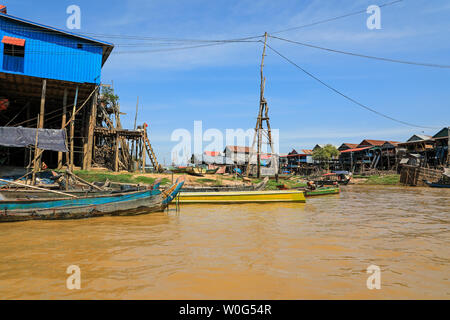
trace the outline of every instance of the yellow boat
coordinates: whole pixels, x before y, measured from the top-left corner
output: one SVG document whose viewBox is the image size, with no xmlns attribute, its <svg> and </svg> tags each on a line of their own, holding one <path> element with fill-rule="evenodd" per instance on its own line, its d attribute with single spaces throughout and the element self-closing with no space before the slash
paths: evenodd
<svg viewBox="0 0 450 320">
<path fill-rule="evenodd" d="M 179 202 L 182 203 L 253 203 L 278 202 L 299 202 L 303 203 L 306 202 L 305 196 L 303 191 L 295 190 L 280 190 L 278 191 L 251 191 L 229 192 L 181 192 L 179 195 Z"/>
</svg>

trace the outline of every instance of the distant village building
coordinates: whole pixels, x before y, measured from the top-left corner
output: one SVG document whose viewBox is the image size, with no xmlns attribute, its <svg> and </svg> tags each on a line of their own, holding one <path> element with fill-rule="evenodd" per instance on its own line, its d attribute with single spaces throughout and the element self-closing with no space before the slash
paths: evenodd
<svg viewBox="0 0 450 320">
<path fill-rule="evenodd" d="M 358 144 L 350 143 L 343 143 L 338 149 L 338 151 L 342 152 L 343 151 L 351 149 L 353 149 L 357 148 Z"/>
</svg>

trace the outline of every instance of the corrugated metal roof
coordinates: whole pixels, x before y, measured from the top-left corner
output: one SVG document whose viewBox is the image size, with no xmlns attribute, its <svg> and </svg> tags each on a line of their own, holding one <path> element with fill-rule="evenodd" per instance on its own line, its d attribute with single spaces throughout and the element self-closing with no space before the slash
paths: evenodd
<svg viewBox="0 0 450 320">
<path fill-rule="evenodd" d="M 32 25 L 36 27 L 52 31 L 56 33 L 60 33 L 64 35 L 81 39 L 89 41 L 95 43 L 103 45 L 103 53 L 102 66 L 106 61 L 114 48 L 114 44 L 108 42 L 102 41 L 92 38 L 74 33 L 63 30 L 49 26 L 34 22 L 17 17 L 7 14 L 0 12 L 0 17 L 8 19 L 13 20 L 26 24 Z"/>
<path fill-rule="evenodd" d="M 7 44 L 19 46 L 25 46 L 25 39 L 16 38 L 14 37 L 4 36 L 2 40 L 2 43 Z"/>
<path fill-rule="evenodd" d="M 366 145 L 363 143 L 366 143 L 373 146 L 381 146 L 386 142 L 388 141 L 384 140 L 370 140 L 366 139 L 362 141 L 358 146 L 358 147 L 361 146 Z"/>
<path fill-rule="evenodd" d="M 346 146 L 352 149 L 355 148 L 357 148 L 358 144 L 350 143 L 344 143 L 339 147 L 341 148 L 342 146 Z"/>
</svg>

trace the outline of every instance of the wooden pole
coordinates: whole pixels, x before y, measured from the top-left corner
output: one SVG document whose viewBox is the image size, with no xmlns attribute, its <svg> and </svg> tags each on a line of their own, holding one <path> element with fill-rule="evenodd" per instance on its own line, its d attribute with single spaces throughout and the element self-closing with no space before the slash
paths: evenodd
<svg viewBox="0 0 450 320">
<path fill-rule="evenodd" d="M 89 119 L 89 124 L 88 135 L 87 148 L 84 157 L 84 170 L 90 170 L 92 163 L 92 157 L 94 141 L 94 130 L 96 125 L 97 111 L 98 90 L 96 90 L 96 94 L 95 92 L 93 99 L 92 97 L 91 111 Z"/>
<path fill-rule="evenodd" d="M 44 120 L 45 108 L 46 92 L 46 88 L 47 80 L 45 79 L 43 80 L 42 89 L 41 99 L 40 108 L 40 113 L 39 128 L 43 128 L 44 126 Z"/>
<path fill-rule="evenodd" d="M 46 94 L 46 90 L 47 80 L 45 79 L 43 80 L 41 97 L 40 110 L 40 115 L 38 123 L 38 128 L 44 128 L 45 110 Z M 38 168 L 40 168 L 41 164 L 41 157 L 39 157 L 38 162 Z"/>
<path fill-rule="evenodd" d="M 40 116 L 38 113 L 37 121 L 38 125 L 37 126 L 35 140 L 35 146 L 34 151 L 35 149 L 34 157 L 34 161 L 32 179 L 32 185 L 35 185 L 36 181 L 36 174 L 38 170 L 40 163 L 38 165 L 37 160 L 39 151 L 38 146 L 38 137 L 40 121 Z"/>
<path fill-rule="evenodd" d="M 134 125 L 134 131 L 136 131 L 137 119 L 138 109 L 139 101 L 139 97 L 138 95 L 137 100 L 136 109 Z M 133 143 L 131 149 L 131 157 L 132 161 L 134 161 L 133 158 L 133 154 L 135 142 L 135 140 L 133 140 Z M 136 156 L 136 161 L 137 159 L 137 154 Z"/>
<path fill-rule="evenodd" d="M 142 142 L 143 148 L 142 153 L 142 172 L 145 173 L 146 173 L 145 169 L 146 163 L 146 153 L 145 142 Z M 155 170 L 158 170 L 158 168 L 155 168 Z M 142 141 L 142 139 L 140 140 Z"/>
<path fill-rule="evenodd" d="M 265 56 L 267 39 L 268 35 L 266 31 L 265 33 L 265 37 L 262 58 L 260 72 L 261 77 L 260 96 L 260 108 L 258 118 L 258 132 L 257 155 L 257 177 L 259 180 L 261 172 L 260 163 L 261 156 L 262 138 L 262 117 L 265 100 L 264 98 L 265 80 L 263 71 L 264 65 L 264 60 Z"/>
<path fill-rule="evenodd" d="M 63 101 L 63 110 L 62 119 L 61 124 L 62 122 L 61 128 L 63 129 L 66 123 L 67 107 L 67 96 L 68 92 L 66 87 L 64 90 Z M 57 168 L 60 169 L 62 168 L 63 164 L 63 154 L 62 152 L 58 152 L 58 164 Z"/>
<path fill-rule="evenodd" d="M 74 167 L 74 133 L 75 127 L 74 129 L 75 119 L 75 115 L 77 102 L 78 96 L 78 91 L 79 89 L 77 85 L 76 90 L 75 97 L 74 101 L 72 114 L 71 118 L 70 131 L 70 170 L 73 171 Z"/>
<path fill-rule="evenodd" d="M 447 167 L 450 167 L 450 127 L 448 127 L 448 142 L 447 157 Z"/>
<path fill-rule="evenodd" d="M 119 171 L 119 135 L 120 134 L 116 133 L 115 140 L 115 156 L 114 167 L 114 171 L 117 172 Z"/>
<path fill-rule="evenodd" d="M 21 186 L 32 189 L 44 191 L 53 193 L 67 196 L 75 198 L 79 198 L 77 196 L 61 192 L 49 189 L 42 188 L 21 183 L 17 182 L 12 182 L 7 180 L 1 179 L 0 178 L 0 182 L 3 182 L 12 184 L 16 185 Z"/>
</svg>

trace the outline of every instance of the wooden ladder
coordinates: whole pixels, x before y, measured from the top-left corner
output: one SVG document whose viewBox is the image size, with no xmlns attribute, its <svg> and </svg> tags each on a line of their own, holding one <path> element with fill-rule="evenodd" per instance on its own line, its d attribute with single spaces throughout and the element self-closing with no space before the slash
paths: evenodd
<svg viewBox="0 0 450 320">
<path fill-rule="evenodd" d="M 159 164 L 156 158 L 156 156 L 155 154 L 148 138 L 147 131 L 148 130 L 144 129 L 144 144 L 151 162 L 156 171 L 159 172 L 163 169 L 162 168 Z"/>
</svg>

